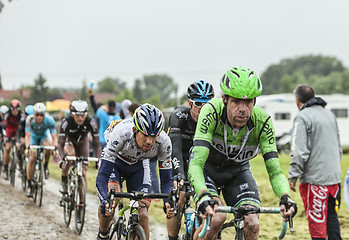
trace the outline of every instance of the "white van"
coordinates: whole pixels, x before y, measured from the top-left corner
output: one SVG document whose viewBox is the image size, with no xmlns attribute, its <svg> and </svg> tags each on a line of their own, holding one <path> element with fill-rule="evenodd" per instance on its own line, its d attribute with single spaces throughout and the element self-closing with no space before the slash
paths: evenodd
<svg viewBox="0 0 349 240">
<path fill-rule="evenodd" d="M 293 120 L 298 111 L 294 94 L 275 94 L 273 95 L 263 95 L 258 97 L 256 104 L 257 105 L 265 110 L 272 118 L 276 134 L 278 148 L 281 148 L 278 150 L 289 150 L 290 132 L 292 128 Z M 337 119 L 338 127 L 339 127 L 341 144 L 344 150 L 349 150 L 349 95 L 334 94 L 332 95 L 315 95 L 318 97 L 322 97 L 327 103 L 326 108 L 332 111 L 336 115 Z"/>
</svg>

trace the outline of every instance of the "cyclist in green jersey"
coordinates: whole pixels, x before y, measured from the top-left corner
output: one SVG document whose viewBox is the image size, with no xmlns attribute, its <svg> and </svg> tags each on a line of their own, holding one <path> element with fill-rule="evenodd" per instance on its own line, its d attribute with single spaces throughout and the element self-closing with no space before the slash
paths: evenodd
<svg viewBox="0 0 349 240">
<path fill-rule="evenodd" d="M 240 67 L 227 70 L 220 83 L 223 94 L 222 98 L 211 99 L 201 110 L 197 125 L 188 173 L 191 183 L 195 190 L 197 207 L 201 218 L 207 218 L 207 214 L 212 216 L 211 228 L 204 239 L 215 239 L 226 218 L 225 213 L 215 213 L 210 204 L 213 200 L 215 205 L 224 205 L 218 195 L 221 189 L 226 204 L 234 207 L 245 205 L 260 206 L 260 199 L 258 187 L 250 169 L 249 161 L 257 155 L 259 148 L 263 156 L 271 184 L 274 192 L 280 199 L 281 215 L 287 217 L 296 214 L 297 205 L 289 196 L 289 187 L 287 179 L 280 168 L 275 141 L 275 133 L 270 116 L 259 107 L 255 106 L 256 98 L 262 91 L 262 83 L 256 74 L 250 69 Z M 259 227 L 258 214 L 252 214 L 245 217 L 244 235 L 246 239 L 258 239 L 259 233 Z M 197 239 L 202 225 L 193 238 Z"/>
</svg>

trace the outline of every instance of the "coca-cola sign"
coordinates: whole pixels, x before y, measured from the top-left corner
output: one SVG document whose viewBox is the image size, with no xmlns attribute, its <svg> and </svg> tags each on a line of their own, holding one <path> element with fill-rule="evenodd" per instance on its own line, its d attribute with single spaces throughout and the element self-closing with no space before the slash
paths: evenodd
<svg viewBox="0 0 349 240">
<path fill-rule="evenodd" d="M 328 194 L 328 188 L 325 186 L 317 186 L 311 185 L 311 191 L 313 195 L 313 202 L 309 204 L 311 204 L 309 211 L 309 217 L 314 221 L 318 223 L 322 223 L 325 221 L 326 215 L 325 213 L 327 200 Z"/>
</svg>

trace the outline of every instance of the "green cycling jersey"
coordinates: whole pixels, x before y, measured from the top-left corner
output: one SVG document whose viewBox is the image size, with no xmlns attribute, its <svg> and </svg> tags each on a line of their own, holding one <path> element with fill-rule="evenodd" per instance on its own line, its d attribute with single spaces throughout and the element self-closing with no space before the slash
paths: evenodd
<svg viewBox="0 0 349 240">
<path fill-rule="evenodd" d="M 289 193 L 289 187 L 287 179 L 281 170 L 275 142 L 275 133 L 270 116 L 266 113 L 259 106 L 254 106 L 251 116 L 246 125 L 240 129 L 233 129 L 228 122 L 226 107 L 220 97 L 212 100 L 201 109 L 194 138 L 194 143 L 190 158 L 190 165 L 188 171 L 189 178 L 194 188 L 195 192 L 198 196 L 204 192 L 208 191 L 206 187 L 203 172 L 204 167 L 206 172 L 217 184 L 222 186 L 226 182 L 244 166 L 248 165 L 250 160 L 255 157 L 260 149 L 263 156 L 271 184 L 274 192 L 280 198 L 283 193 Z"/>
</svg>

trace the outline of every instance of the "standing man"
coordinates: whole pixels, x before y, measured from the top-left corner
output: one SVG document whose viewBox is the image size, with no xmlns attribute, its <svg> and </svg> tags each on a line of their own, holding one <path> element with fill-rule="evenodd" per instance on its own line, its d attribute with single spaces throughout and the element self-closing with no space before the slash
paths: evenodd
<svg viewBox="0 0 349 240">
<path fill-rule="evenodd" d="M 335 115 L 330 111 L 325 108 L 326 103 L 321 97 L 315 97 L 315 92 L 311 86 L 302 84 L 295 88 L 296 105 L 300 111 L 295 117 L 293 125 L 293 131 L 291 143 L 291 162 L 289 170 L 289 182 L 291 190 L 296 191 L 296 183 L 299 178 L 299 188 L 308 221 L 310 234 L 313 239 L 331 239 L 341 239 L 340 230 L 336 209 L 338 209 L 340 200 L 341 164 L 341 160 L 342 150 L 339 139 L 339 132 Z"/>
<path fill-rule="evenodd" d="M 189 154 L 190 150 L 193 145 L 193 140 L 198 118 L 202 107 L 210 100 L 214 97 L 214 90 L 211 84 L 203 80 L 199 80 L 190 85 L 187 90 L 188 103 L 189 107 L 183 106 L 179 107 L 172 112 L 169 121 L 169 134 L 172 144 L 172 158 L 174 163 L 173 170 L 174 175 L 173 177 L 175 184 L 180 180 L 180 187 L 183 183 L 183 180 L 188 180 L 187 174 L 189 162 Z M 167 225 L 169 240 L 177 240 L 181 224 L 181 214 L 177 214 L 174 218 L 167 219 Z M 178 201 L 179 208 L 178 212 L 181 213 L 183 209 L 185 201 L 185 189 L 181 189 L 179 203 Z"/>
<path fill-rule="evenodd" d="M 217 190 L 222 187 L 222 194 L 227 205 L 236 207 L 241 206 L 260 206 L 260 197 L 258 187 L 250 168 L 249 161 L 258 155 L 259 148 L 262 154 L 271 185 L 275 194 L 280 200 L 281 213 L 282 217 L 288 217 L 295 214 L 296 205 L 289 196 L 289 186 L 286 178 L 281 169 L 275 142 L 275 133 L 270 116 L 257 106 L 255 106 L 256 98 L 262 93 L 262 82 L 253 70 L 237 67 L 228 70 L 221 79 L 220 86 L 223 93 L 222 98 L 213 99 L 203 106 L 199 116 L 195 133 L 193 146 L 190 156 L 190 162 L 188 172 L 188 176 L 196 194 L 195 200 L 201 218 L 207 218 L 207 214 L 212 216 L 211 227 L 204 239 L 216 239 L 217 235 L 226 219 L 226 213 L 215 213 L 210 204 L 213 200 L 214 205 L 224 205 Z M 245 219 L 244 235 L 246 239 L 253 240 L 259 238 L 259 225 L 258 214 L 249 214 Z M 202 224 L 195 233 L 194 240 L 198 239 L 198 234 L 202 228 Z"/>
</svg>

